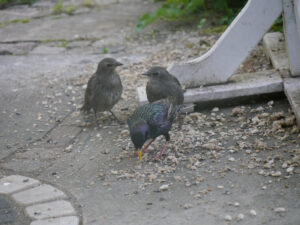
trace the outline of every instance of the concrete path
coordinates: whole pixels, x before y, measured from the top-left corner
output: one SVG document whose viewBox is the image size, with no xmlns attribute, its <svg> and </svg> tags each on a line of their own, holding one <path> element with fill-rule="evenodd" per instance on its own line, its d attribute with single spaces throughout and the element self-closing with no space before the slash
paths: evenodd
<svg viewBox="0 0 300 225">
<path fill-rule="evenodd" d="M 142 13 L 155 8 L 156 2 L 138 0 L 123 0 L 119 1 L 95 1 L 93 7 L 87 8 L 78 1 L 63 1 L 66 6 L 77 6 L 73 15 L 62 14 L 54 15 L 51 10 L 54 3 L 50 1 L 38 1 L 32 8 L 25 6 L 16 6 L 0 12 L 1 27 L 0 32 L 0 102 L 1 108 L 0 127 L 0 179 L 15 175 L 22 175 L 59 190 L 60 195 L 49 201 L 52 207 L 70 207 L 74 210 L 64 216 L 76 216 L 82 225 L 111 224 L 200 224 L 257 224 L 278 225 L 299 223 L 300 170 L 299 166 L 300 148 L 300 137 L 295 118 L 285 97 L 262 99 L 258 102 L 243 102 L 244 106 L 224 107 L 218 104 L 211 108 L 185 116 L 183 127 L 179 131 L 175 123 L 171 135 L 171 144 L 161 162 L 150 162 L 154 154 L 145 155 L 142 161 L 128 157 L 133 150 L 126 125 L 119 125 L 107 112 L 99 116 L 99 127 L 95 125 L 93 115 L 83 116 L 79 111 L 87 81 L 101 59 L 105 57 L 114 57 L 125 64 L 119 70 L 124 86 L 123 99 L 112 109 L 124 122 L 138 104 L 136 90 L 137 86 L 144 86 L 147 81 L 141 74 L 152 65 L 169 66 L 172 62 L 186 60 L 203 53 L 215 42 L 216 36 L 201 36 L 197 30 L 187 26 L 168 26 L 164 23 L 156 24 L 139 34 L 135 33 L 134 26 Z M 36 204 L 28 203 L 31 209 L 22 206 L 20 201 L 32 201 L 40 192 L 33 187 L 27 190 L 31 194 L 20 200 L 20 195 L 8 194 L 3 196 L 23 208 L 27 223 L 42 225 L 57 223 L 57 215 L 48 215 L 51 219 L 43 220 L 39 213 L 29 218 L 32 212 L 45 210 L 44 200 L 39 200 Z M 243 73 L 267 69 L 266 60 L 260 52 L 243 64 Z M 159 150 L 164 142 L 162 138 L 154 143 L 152 150 Z M 79 222 L 70 220 L 67 224 L 73 225 Z"/>
</svg>

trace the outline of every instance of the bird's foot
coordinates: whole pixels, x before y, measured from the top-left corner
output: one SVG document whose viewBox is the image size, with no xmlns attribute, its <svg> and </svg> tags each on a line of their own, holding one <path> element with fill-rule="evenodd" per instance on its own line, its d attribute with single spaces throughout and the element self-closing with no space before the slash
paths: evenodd
<svg viewBox="0 0 300 225">
<path fill-rule="evenodd" d="M 133 152 L 135 153 L 129 154 L 130 159 L 131 158 L 136 157 L 138 156 L 138 152 Z M 144 149 L 143 151 L 142 149 L 142 154 L 147 153 L 151 153 L 154 151 L 152 150 Z"/>
</svg>

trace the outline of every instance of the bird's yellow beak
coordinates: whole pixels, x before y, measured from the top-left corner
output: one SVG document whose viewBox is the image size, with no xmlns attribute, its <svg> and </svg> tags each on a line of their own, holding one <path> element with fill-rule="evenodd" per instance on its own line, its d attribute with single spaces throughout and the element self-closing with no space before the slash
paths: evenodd
<svg viewBox="0 0 300 225">
<path fill-rule="evenodd" d="M 139 149 L 137 153 L 138 153 L 138 157 L 140 161 L 142 157 L 142 151 Z"/>
</svg>

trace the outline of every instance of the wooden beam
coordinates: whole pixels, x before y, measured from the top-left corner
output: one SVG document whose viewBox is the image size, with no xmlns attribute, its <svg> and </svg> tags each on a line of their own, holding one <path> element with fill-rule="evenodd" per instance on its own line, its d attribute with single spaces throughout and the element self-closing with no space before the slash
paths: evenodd
<svg viewBox="0 0 300 225">
<path fill-rule="evenodd" d="M 300 0 L 283 0 L 284 22 L 284 26 L 287 54 L 288 52 L 289 64 L 289 68 L 292 76 L 300 76 L 300 38 L 299 29 L 300 24 L 296 24 L 296 16 L 295 12 L 299 14 L 299 2 Z M 298 9 L 294 8 L 297 1 L 297 5 Z M 297 14 L 297 15 L 299 19 L 299 15 Z"/>
<path fill-rule="evenodd" d="M 178 78 L 181 83 L 187 87 L 198 87 L 202 85 L 221 83 L 226 82 L 261 39 L 281 13 L 282 11 L 282 0 L 249 0 L 245 6 L 212 48 L 205 54 L 193 60 L 184 63 L 171 65 L 169 71 Z"/>
<path fill-rule="evenodd" d="M 293 111 L 295 115 L 297 120 L 298 126 L 300 129 L 300 78 L 286 78 L 288 79 L 284 79 L 284 91 L 288 99 Z"/>
<path fill-rule="evenodd" d="M 265 71 L 253 73 L 239 74 L 232 76 L 227 84 L 225 84 L 189 89 L 184 93 L 185 103 L 195 103 L 222 100 L 236 98 L 240 97 L 244 97 L 262 94 L 267 94 L 279 92 L 283 92 L 283 82 L 278 71 L 271 70 L 269 71 Z M 138 87 L 137 91 L 140 104 L 144 104 L 147 103 L 147 98 L 146 94 L 145 87 Z"/>
</svg>

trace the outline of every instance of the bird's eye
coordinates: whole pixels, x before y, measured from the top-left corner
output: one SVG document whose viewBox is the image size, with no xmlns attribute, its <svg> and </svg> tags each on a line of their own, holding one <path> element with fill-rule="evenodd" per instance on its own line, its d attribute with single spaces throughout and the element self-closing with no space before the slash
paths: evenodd
<svg viewBox="0 0 300 225">
<path fill-rule="evenodd" d="M 114 65 L 110 64 L 107 64 L 108 67 L 112 67 Z"/>
<path fill-rule="evenodd" d="M 154 72 L 153 74 L 154 76 L 158 76 L 160 74 L 158 72 Z"/>
</svg>

